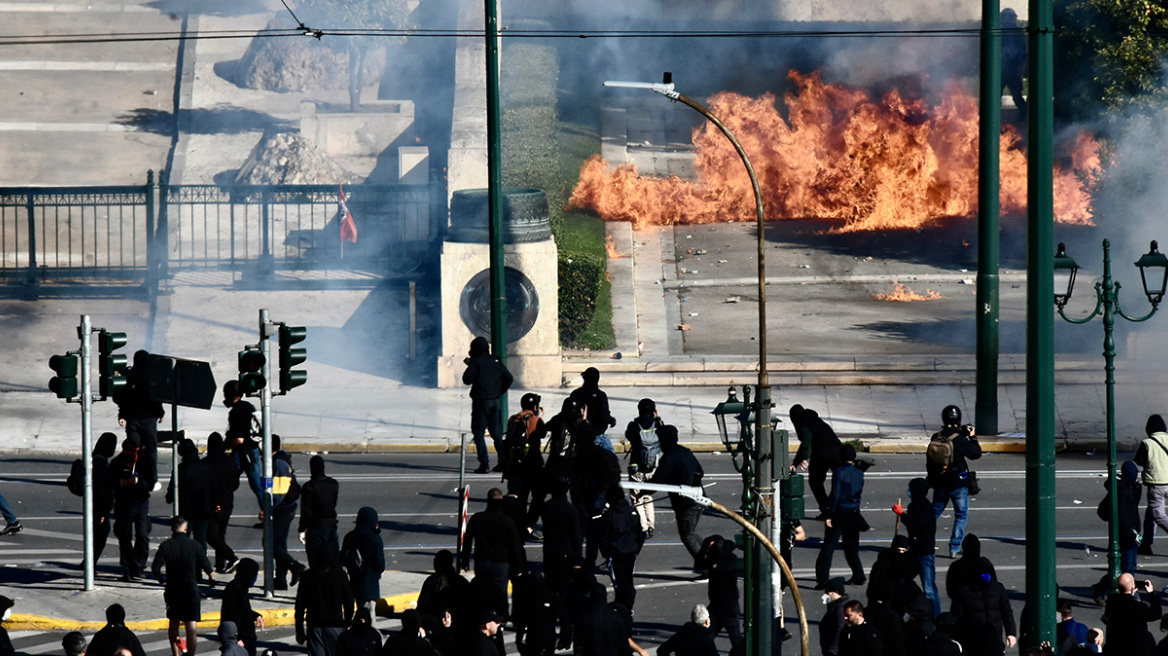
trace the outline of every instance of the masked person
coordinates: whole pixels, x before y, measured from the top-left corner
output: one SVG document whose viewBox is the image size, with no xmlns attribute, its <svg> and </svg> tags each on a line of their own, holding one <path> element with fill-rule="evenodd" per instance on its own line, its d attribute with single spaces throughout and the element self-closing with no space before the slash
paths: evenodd
<svg viewBox="0 0 1168 656">
<path fill-rule="evenodd" d="M 264 628 L 263 616 L 251 607 L 249 590 L 257 582 L 259 569 L 258 563 L 250 558 L 242 558 L 236 566 L 234 578 L 224 588 L 220 613 L 221 620 L 234 622 L 237 628 L 237 636 L 243 643 L 244 648 L 250 656 L 256 656 L 256 627 Z"/>
<path fill-rule="evenodd" d="M 506 467 L 506 457 L 503 442 L 504 433 L 500 399 L 509 389 L 514 379 L 500 359 L 490 353 L 490 345 L 486 338 L 480 336 L 474 338 L 470 344 L 469 355 L 464 361 L 467 367 L 462 376 L 463 383 L 471 386 L 470 395 L 472 400 L 471 427 L 479 466 L 474 473 L 484 474 L 491 471 L 484 434 L 489 431 L 499 461 L 493 471 L 502 472 Z"/>
</svg>

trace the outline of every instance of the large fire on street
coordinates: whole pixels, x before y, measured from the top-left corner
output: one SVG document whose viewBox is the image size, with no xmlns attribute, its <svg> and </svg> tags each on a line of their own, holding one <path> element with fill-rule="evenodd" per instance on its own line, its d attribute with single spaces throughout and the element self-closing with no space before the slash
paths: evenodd
<svg viewBox="0 0 1168 656">
<path fill-rule="evenodd" d="M 757 172 L 767 218 L 814 218 L 840 221 L 834 232 L 921 228 L 949 217 L 973 216 L 977 210 L 978 150 L 978 106 L 976 98 L 956 83 L 946 83 L 935 106 L 892 90 L 876 101 L 865 90 L 822 81 L 819 74 L 788 73 L 796 88 L 783 98 L 788 118 L 784 120 L 772 94 L 751 98 L 725 91 L 708 99 L 708 107 L 737 136 Z M 569 202 L 571 208 L 591 211 L 607 220 L 629 220 L 637 227 L 754 220 L 753 190 L 735 150 L 713 125 L 703 125 L 693 131 L 696 179 L 642 177 L 631 163 L 612 167 L 597 155 L 587 160 Z M 1099 169 L 1098 144 L 1089 134 L 1079 133 L 1066 144 L 1068 165 L 1054 170 L 1055 220 L 1065 223 L 1091 224 L 1090 197 L 1085 181 Z M 1018 133 L 1008 125 L 1000 136 L 1001 201 L 1003 215 L 1025 212 L 1027 162 Z"/>
</svg>

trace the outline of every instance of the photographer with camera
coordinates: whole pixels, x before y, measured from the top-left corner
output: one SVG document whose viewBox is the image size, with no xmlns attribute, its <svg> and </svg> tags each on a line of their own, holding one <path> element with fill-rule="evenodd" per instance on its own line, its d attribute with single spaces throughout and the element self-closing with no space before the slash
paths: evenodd
<svg viewBox="0 0 1168 656">
<path fill-rule="evenodd" d="M 956 405 L 948 405 L 941 412 L 944 428 L 933 435 L 926 452 L 926 477 L 930 487 L 934 489 L 933 504 L 935 514 L 939 518 L 949 501 L 953 504 L 954 520 L 949 543 L 949 553 L 951 558 L 961 557 L 961 546 L 968 517 L 971 476 L 967 461 L 980 459 L 982 452 L 972 425 L 961 425 L 961 411 Z"/>
<path fill-rule="evenodd" d="M 1106 635 L 1103 654 L 1130 656 L 1146 656 L 1152 654 L 1155 644 L 1154 638 L 1148 627 L 1148 623 L 1159 620 L 1161 616 L 1162 607 L 1151 582 L 1147 580 L 1141 581 L 1139 589 L 1142 599 L 1136 596 L 1137 586 L 1135 579 L 1130 573 L 1123 573 L 1118 580 L 1118 591 L 1109 595 L 1106 602 L 1104 616 Z"/>
</svg>

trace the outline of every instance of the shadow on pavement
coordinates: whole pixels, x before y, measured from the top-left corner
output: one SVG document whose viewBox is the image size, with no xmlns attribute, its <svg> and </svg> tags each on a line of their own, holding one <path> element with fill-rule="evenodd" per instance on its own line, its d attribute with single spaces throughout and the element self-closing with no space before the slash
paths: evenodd
<svg viewBox="0 0 1168 656">
<path fill-rule="evenodd" d="M 296 128 L 292 123 L 274 117 L 269 114 L 232 105 L 220 104 L 213 108 L 180 109 L 179 120 L 190 134 L 204 135 L 221 134 L 235 134 L 258 131 L 272 132 L 289 131 Z M 150 108 L 136 108 L 127 113 L 119 115 L 114 121 L 119 124 L 134 127 L 147 132 L 168 136 L 173 135 L 175 127 L 175 118 L 172 112 Z"/>
</svg>

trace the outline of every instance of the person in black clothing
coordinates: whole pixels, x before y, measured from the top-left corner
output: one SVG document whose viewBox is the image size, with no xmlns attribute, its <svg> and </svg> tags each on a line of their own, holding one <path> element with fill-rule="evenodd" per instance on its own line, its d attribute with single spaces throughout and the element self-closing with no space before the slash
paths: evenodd
<svg viewBox="0 0 1168 656">
<path fill-rule="evenodd" d="M 1142 484 L 1139 477 L 1139 467 L 1133 460 L 1123 462 L 1117 482 L 1118 527 L 1120 554 L 1120 571 L 1135 575 L 1137 564 L 1137 555 L 1140 544 L 1141 519 L 1139 509 L 1139 505 L 1142 493 Z M 1093 595 L 1096 600 L 1102 599 L 1108 591 L 1109 583 L 1109 575 L 1105 572 L 1100 581 L 1092 586 Z M 1101 516 L 1110 517 L 1110 499 L 1108 491 L 1099 507 Z M 1103 486 L 1107 489 L 1106 479 Z"/>
<path fill-rule="evenodd" d="M 585 523 L 585 565 L 594 567 L 599 553 L 600 533 L 603 527 L 602 517 L 610 489 L 620 490 L 619 486 L 622 474 L 619 460 L 613 452 L 594 442 L 580 444 L 574 463 L 571 479 L 571 493 L 572 499 Z"/>
<path fill-rule="evenodd" d="M 910 539 L 903 535 L 898 535 L 893 538 L 890 547 L 880 551 L 871 569 L 868 581 L 867 594 L 870 604 L 874 599 L 888 603 L 891 609 L 899 615 L 903 615 L 915 597 L 923 593 L 915 581 L 920 575 L 920 560 L 909 553 L 911 545 Z"/>
<path fill-rule="evenodd" d="M 569 397 L 563 400 L 560 412 L 547 422 L 548 456 L 543 470 L 545 483 L 550 486 L 555 480 L 562 479 L 571 483 L 577 457 L 583 446 L 594 442 L 594 435 L 584 416 L 586 409 L 575 399 Z"/>
<path fill-rule="evenodd" d="M 244 558 L 237 563 L 234 579 L 227 583 L 223 591 L 220 613 L 221 620 L 235 622 L 237 629 L 237 636 L 250 656 L 256 656 L 256 627 L 264 628 L 264 622 L 261 614 L 253 610 L 250 601 L 249 590 L 257 580 L 259 568 L 258 563 L 250 558 Z"/>
<path fill-rule="evenodd" d="M 884 656 L 883 640 L 874 625 L 866 621 L 864 605 L 858 600 L 850 600 L 844 606 L 845 624 L 841 631 L 838 652 L 839 656 Z"/>
<path fill-rule="evenodd" d="M 654 400 L 645 397 L 638 402 L 638 416 L 629 423 L 626 429 L 625 437 L 629 444 L 629 456 L 628 477 L 630 481 L 637 482 L 648 480 L 655 470 L 660 460 L 662 452 L 656 430 L 664 424 L 660 418 Z M 632 490 L 631 499 L 647 538 L 651 538 L 655 531 L 655 509 L 652 493 Z"/>
<path fill-rule="evenodd" d="M 109 469 L 114 499 L 114 533 L 118 540 L 123 581 L 129 582 L 142 578 L 146 571 L 149 548 L 149 532 L 150 528 L 149 505 L 150 492 L 139 474 L 139 445 L 127 437 L 123 442 L 123 450 L 112 462 Z"/>
<path fill-rule="evenodd" d="M 1109 595 L 1106 601 L 1104 613 L 1106 633 L 1103 654 L 1111 656 L 1146 656 L 1152 653 L 1154 646 L 1154 639 L 1148 628 L 1148 623 L 1159 620 L 1162 612 L 1161 603 L 1150 581 L 1141 582 L 1142 597 L 1138 600 L 1134 594 L 1137 588 L 1136 581 L 1130 573 L 1124 573 L 1119 577 L 1118 584 L 1119 590 Z"/>
<path fill-rule="evenodd" d="M 118 444 L 117 434 L 106 432 L 99 437 L 91 455 L 92 468 L 93 530 L 93 560 L 96 564 L 100 559 L 106 545 L 111 528 L 111 515 L 114 503 L 114 484 L 110 477 L 110 459 L 114 457 Z"/>
<path fill-rule="evenodd" d="M 932 504 L 928 497 L 929 487 L 927 480 L 919 477 L 911 480 L 908 487 L 910 501 L 907 511 L 897 505 L 892 509 L 899 514 L 908 534 L 909 544 L 909 554 L 918 559 L 923 591 L 932 603 L 934 610 L 934 617 L 941 613 L 941 602 L 936 582 L 935 554 L 936 532 L 936 515 Z"/>
<path fill-rule="evenodd" d="M 863 611 L 866 622 L 870 623 L 880 637 L 884 656 L 905 656 L 907 652 L 905 648 L 905 624 L 902 618 L 905 613 L 898 613 L 891 608 L 889 603 L 869 597 L 868 604 Z"/>
<path fill-rule="evenodd" d="M 502 618 L 490 610 L 486 610 L 481 613 L 477 624 L 478 628 L 473 634 L 465 652 L 466 656 L 504 656 L 504 650 L 500 648 L 496 637 L 502 622 Z"/>
<path fill-rule="evenodd" d="M 14 605 L 14 601 L 10 598 L 0 595 L 0 656 L 15 656 L 15 650 L 7 631 L 1 624 L 11 616 L 11 610 Z"/>
<path fill-rule="evenodd" d="M 958 588 L 965 584 L 971 575 L 971 570 L 979 566 L 981 559 L 981 553 L 980 538 L 975 534 L 969 533 L 964 536 L 962 544 L 962 555 L 951 564 L 946 575 L 945 585 L 947 597 L 951 600 L 955 597 Z"/>
<path fill-rule="evenodd" d="M 325 460 L 319 455 L 313 455 L 310 460 L 310 480 L 302 485 L 300 503 L 300 519 L 298 531 L 301 535 L 309 558 L 309 567 L 315 566 L 312 555 L 321 553 L 319 545 L 328 545 L 334 554 L 339 552 L 338 522 L 336 509 L 339 491 L 339 486 L 336 480 L 325 475 Z"/>
<path fill-rule="evenodd" d="M 346 568 L 350 579 L 351 587 L 357 605 L 373 613 L 377 601 L 381 598 L 379 581 L 385 569 L 384 544 L 381 538 L 377 511 L 373 507 L 366 506 L 359 509 L 353 530 L 346 534 L 341 551 L 343 556 L 341 564 Z"/>
<path fill-rule="evenodd" d="M 542 515 L 543 527 L 543 568 L 549 589 L 563 597 L 566 593 L 571 580 L 573 567 L 581 562 L 583 554 L 583 539 L 582 524 L 578 510 L 568 499 L 568 481 L 562 478 L 552 482 L 550 487 L 551 497 L 543 508 Z"/>
<path fill-rule="evenodd" d="M 542 417 L 541 398 L 539 394 L 527 393 L 521 397 L 521 410 L 508 420 L 507 435 L 508 464 L 503 476 L 507 483 L 507 490 L 514 493 L 522 510 L 521 517 L 517 523 L 526 541 L 528 533 L 532 533 L 546 495 L 543 474 L 544 461 L 541 450 L 547 429 Z M 513 432 L 516 443 L 511 443 Z"/>
<path fill-rule="evenodd" d="M 515 643 L 521 656 L 552 656 L 557 649 L 567 649 L 571 643 L 571 622 L 561 597 L 548 589 L 542 572 L 528 572 L 521 579 L 522 583 L 514 589 L 512 617 L 515 629 Z"/>
<path fill-rule="evenodd" d="M 742 616 L 734 542 L 716 534 L 706 537 L 699 558 L 702 568 L 709 572 L 708 585 L 710 628 L 711 635 L 715 637 L 724 627 L 733 646 L 743 640 L 742 627 Z"/>
<path fill-rule="evenodd" d="M 860 512 L 861 499 L 864 485 L 864 473 L 854 465 L 856 453 L 853 445 L 845 444 L 840 449 L 840 459 L 843 463 L 832 474 L 832 493 L 828 501 L 828 516 L 825 522 L 825 533 L 816 564 L 817 589 L 821 589 L 829 577 L 831 565 L 836 547 L 842 541 L 845 558 L 852 571 L 852 577 L 848 583 L 861 586 L 867 582 L 859 556 L 859 533 L 865 530 L 866 524 Z"/>
<path fill-rule="evenodd" d="M 224 656 L 246 656 L 247 652 L 238 634 L 238 629 L 235 623 L 230 621 L 221 621 L 217 629 L 217 636 L 220 641 L 220 653 Z"/>
<path fill-rule="evenodd" d="M 470 557 L 473 552 L 475 577 L 490 583 L 493 598 L 489 602 L 489 608 L 505 617 L 507 613 L 507 584 L 512 574 L 519 574 L 525 560 L 514 523 L 501 509 L 502 491 L 497 488 L 492 488 L 487 492 L 487 510 L 474 514 L 468 522 L 460 558 L 461 569 L 468 569 Z"/>
<path fill-rule="evenodd" d="M 336 562 L 336 555 L 327 543 L 317 544 L 317 552 L 312 559 L 318 564 L 310 567 L 301 577 L 297 590 L 295 604 L 295 627 L 297 644 L 307 644 L 308 656 L 335 656 L 338 637 L 351 623 L 354 615 L 354 601 L 348 578 Z"/>
<path fill-rule="evenodd" d="M 825 485 L 828 472 L 834 471 L 841 463 L 838 456 L 841 442 L 831 427 L 819 417 L 817 412 L 799 405 L 793 405 L 789 411 L 790 419 L 800 442 L 800 446 L 793 460 L 793 467 L 808 471 L 808 483 L 816 502 L 820 516 L 815 519 L 821 519 L 825 516 L 828 497 Z"/>
<path fill-rule="evenodd" d="M 470 345 L 469 356 L 463 361 L 468 365 L 462 376 L 463 384 L 471 385 L 470 396 L 472 400 L 471 427 L 479 465 L 475 473 L 485 474 L 491 471 L 484 433 L 489 431 L 499 461 L 493 471 L 503 472 L 506 465 L 506 456 L 503 446 L 503 420 L 499 400 L 508 390 L 513 382 L 513 376 L 499 359 L 490 353 L 490 346 L 486 338 L 480 336 L 473 339 Z"/>
<path fill-rule="evenodd" d="M 943 429 L 933 436 L 933 440 L 943 437 L 952 441 L 952 462 L 946 467 L 926 458 L 927 481 L 934 491 L 933 502 L 935 515 L 939 518 L 948 503 L 953 502 L 954 520 L 949 543 L 950 558 L 959 558 L 968 517 L 969 499 L 969 468 L 966 461 L 980 459 L 982 452 L 972 425 L 961 425 L 961 411 L 957 406 L 949 405 L 942 410 Z"/>
<path fill-rule="evenodd" d="M 217 432 L 213 432 L 208 436 L 207 453 L 204 462 L 209 474 L 211 509 L 207 530 L 208 540 L 215 550 L 215 561 L 216 571 L 222 573 L 230 573 L 239 562 L 233 550 L 226 542 L 226 532 L 234 507 L 234 494 L 239 485 L 240 471 L 238 465 L 232 456 L 226 453 L 224 438 Z"/>
<path fill-rule="evenodd" d="M 263 505 L 261 483 L 262 473 L 261 446 L 255 437 L 259 430 L 255 406 L 244 398 L 238 380 L 229 380 L 223 385 L 224 403 L 229 409 L 227 421 L 228 427 L 224 437 L 227 451 L 231 453 L 239 471 L 246 474 L 249 484 L 260 508 L 261 518 Z M 256 528 L 263 528 L 260 523 Z"/>
<path fill-rule="evenodd" d="M 296 513 L 300 487 L 296 480 L 295 474 L 290 455 L 281 449 L 281 442 L 279 435 L 271 435 L 271 448 L 275 452 L 272 457 L 273 479 L 272 521 L 274 561 L 275 560 L 274 590 L 287 590 L 289 585 L 285 578 L 287 572 L 291 572 L 291 586 L 296 587 L 304 570 L 304 565 L 295 560 L 287 550 L 287 539 Z"/>
<path fill-rule="evenodd" d="M 126 385 L 115 394 L 113 401 L 117 404 L 119 425 L 126 429 L 126 437 L 139 446 L 141 460 L 139 474 L 149 492 L 157 489 L 157 435 L 158 425 L 164 416 L 162 403 L 151 400 L 148 391 L 148 367 L 149 353 L 144 350 L 137 350 L 133 356 L 133 366 L 129 368 L 126 374 Z"/>
<path fill-rule="evenodd" d="M 850 600 L 846 592 L 845 583 L 842 578 L 832 578 L 826 582 L 823 588 L 824 593 L 822 597 L 825 608 L 824 614 L 819 623 L 819 640 L 823 656 L 838 656 L 840 634 L 846 621 L 844 614 L 844 605 Z"/>
<path fill-rule="evenodd" d="M 444 613 L 456 608 L 465 594 L 468 583 L 459 573 L 455 565 L 454 555 L 451 551 L 444 549 L 436 553 L 433 562 L 434 572 L 425 579 L 420 590 L 416 605 L 417 610 L 423 615 L 441 618 Z"/>
<path fill-rule="evenodd" d="M 1013 101 L 1018 112 L 1019 123 L 1024 124 L 1027 119 L 1027 103 L 1023 93 L 1023 79 L 1027 70 L 1026 33 L 1019 28 L 1017 14 L 1014 9 L 1006 8 L 1000 12 L 1000 24 L 1003 34 L 1001 41 L 1001 79 L 1002 92 L 1008 87 Z"/>
<path fill-rule="evenodd" d="M 651 479 L 654 483 L 693 486 L 700 487 L 704 471 L 691 450 L 678 444 L 678 433 L 676 427 L 667 424 L 657 430 L 663 453 L 659 464 Z M 698 561 L 702 540 L 697 533 L 697 528 L 703 509 L 696 501 L 675 493 L 669 493 L 670 502 L 676 518 L 680 539 L 694 562 L 694 569 L 701 570 Z"/>
<path fill-rule="evenodd" d="M 213 580 L 214 572 L 203 547 L 189 537 L 187 520 L 181 516 L 176 516 L 171 520 L 172 537 L 160 544 L 153 561 L 152 572 L 155 578 L 165 586 L 164 595 L 168 622 L 168 636 L 174 656 L 183 656 L 177 644 L 180 623 L 185 624 L 187 652 L 192 654 L 196 652 L 197 632 L 197 623 L 201 618 L 201 599 L 198 587 L 198 576 L 200 571 Z"/>
<path fill-rule="evenodd" d="M 189 535 L 205 549 L 207 544 L 209 520 L 211 513 L 211 484 L 212 474 L 204 462 L 200 460 L 198 450 L 192 440 L 184 438 L 178 445 L 178 451 L 181 461 L 178 467 L 178 512 L 188 521 Z M 165 499 L 167 503 L 175 503 L 175 480 L 171 479 L 167 489 Z"/>
<path fill-rule="evenodd" d="M 683 625 L 679 631 L 664 642 L 657 650 L 657 656 L 717 656 L 718 652 L 710 630 L 710 615 L 706 607 L 699 604 L 691 610 L 691 620 Z"/>
<path fill-rule="evenodd" d="M 423 628 L 423 618 L 417 611 L 411 609 L 403 612 L 401 618 L 401 630 L 386 641 L 379 653 L 383 656 L 438 656 L 438 651 L 429 640 L 429 632 Z"/>
<path fill-rule="evenodd" d="M 956 617 L 961 630 L 959 637 L 964 653 L 976 656 L 1001 655 L 1005 648 L 1011 648 L 1016 644 L 1017 628 L 1007 592 L 994 574 L 992 566 L 984 556 L 969 572 L 965 584 L 958 588 L 954 597 L 951 610 Z"/>
<path fill-rule="evenodd" d="M 611 442 L 607 435 L 607 430 L 616 425 L 616 420 L 612 417 L 609 406 L 607 394 L 598 388 L 600 373 L 595 367 L 589 367 L 581 373 L 583 385 L 569 395 L 586 409 L 586 417 L 597 443 L 609 450 L 613 450 Z"/>
<path fill-rule="evenodd" d="M 614 588 L 614 600 L 632 612 L 636 596 L 633 580 L 636 559 L 644 543 L 645 536 L 641 530 L 639 521 L 628 498 L 620 487 L 610 487 L 607 493 L 608 505 L 599 521 L 601 525 L 599 541 L 600 552 L 607 558 L 609 572 Z"/>
<path fill-rule="evenodd" d="M 372 615 L 370 609 L 363 607 L 357 607 L 352 623 L 338 638 L 336 656 L 377 656 L 383 646 L 380 632 L 372 625 Z M 420 617 L 415 610 L 409 609 L 402 614 L 403 635 L 407 632 L 407 625 L 414 624 L 420 625 Z M 432 649 L 427 652 L 418 652 L 407 648 L 389 652 L 396 656 L 434 654 Z"/>
<path fill-rule="evenodd" d="M 118 650 L 125 649 L 133 656 L 145 656 L 145 652 L 137 636 L 125 626 L 126 613 L 122 605 L 116 603 L 108 606 L 105 613 L 107 624 L 93 636 L 86 650 L 86 656 L 114 656 Z"/>
</svg>

